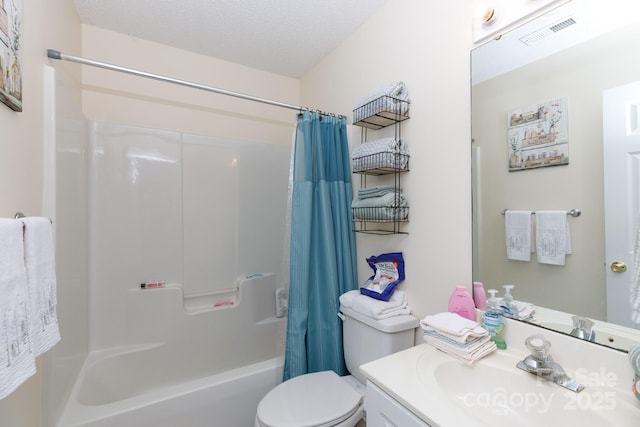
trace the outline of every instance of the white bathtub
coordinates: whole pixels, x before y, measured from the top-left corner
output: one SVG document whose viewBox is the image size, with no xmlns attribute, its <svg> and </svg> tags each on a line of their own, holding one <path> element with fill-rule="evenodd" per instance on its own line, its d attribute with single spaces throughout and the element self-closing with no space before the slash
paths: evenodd
<svg viewBox="0 0 640 427">
<path fill-rule="evenodd" d="M 237 293 L 231 290 L 223 294 L 205 294 L 184 298 L 180 287 L 131 291 L 127 311 L 132 323 L 128 341 L 139 340 L 118 347 L 92 352 L 86 360 L 76 381 L 57 427 L 235 427 L 252 426 L 258 402 L 270 390 L 281 382 L 282 375 L 286 319 L 275 319 L 275 279 L 273 274 L 239 281 Z M 213 306 L 216 301 L 234 301 L 233 305 Z M 143 343 L 141 337 L 154 341 Z"/>
</svg>

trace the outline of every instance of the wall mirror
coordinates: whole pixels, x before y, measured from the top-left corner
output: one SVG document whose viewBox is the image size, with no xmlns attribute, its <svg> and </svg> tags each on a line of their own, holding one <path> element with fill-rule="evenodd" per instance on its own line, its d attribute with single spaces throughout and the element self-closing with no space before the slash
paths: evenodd
<svg viewBox="0 0 640 427">
<path fill-rule="evenodd" d="M 633 285 L 632 257 L 640 204 L 640 161 L 640 140 L 624 140 L 626 144 L 639 143 L 620 158 L 609 153 L 611 142 L 624 137 L 633 137 L 640 122 L 640 90 L 635 82 L 640 81 L 640 56 L 636 53 L 640 40 L 640 7 L 635 0 L 614 0 L 604 3 L 597 0 L 573 0 L 471 51 L 472 78 L 473 278 L 503 295 L 502 285 L 512 284 L 514 299 L 536 304 L 536 314 L 531 321 L 543 327 L 569 333 L 574 329 L 573 316 L 580 316 L 594 322 L 595 342 L 625 351 L 633 342 L 640 342 L 640 332 L 630 319 L 630 289 Z M 572 248 L 563 266 L 538 263 L 536 253 L 532 253 L 530 262 L 507 260 L 504 209 L 533 211 L 581 209 L 580 217 L 568 216 Z M 560 155 L 553 142 L 540 140 L 527 153 L 523 144 L 510 145 L 508 134 L 511 113 L 536 113 L 540 105 L 564 116 L 567 123 Z M 552 113 L 536 118 L 540 134 L 551 133 Z M 611 169 L 620 177 L 629 188 L 611 182 Z M 614 267 L 615 261 L 627 265 L 626 273 Z M 515 169 L 511 155 L 517 150 L 517 160 Z M 566 161 L 553 163 L 550 159 L 556 157 Z M 617 128 L 622 128 L 624 135 L 615 134 Z"/>
</svg>

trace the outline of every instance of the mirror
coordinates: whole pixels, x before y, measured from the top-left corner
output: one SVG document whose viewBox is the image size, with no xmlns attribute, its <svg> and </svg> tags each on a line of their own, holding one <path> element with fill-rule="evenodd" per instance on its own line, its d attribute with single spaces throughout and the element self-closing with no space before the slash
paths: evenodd
<svg viewBox="0 0 640 427">
<path fill-rule="evenodd" d="M 614 309 L 606 306 L 613 301 L 607 291 L 611 260 L 607 259 L 605 224 L 603 92 L 640 80 L 640 56 L 636 53 L 640 38 L 640 24 L 631 21 L 640 19 L 640 7 L 635 0 L 613 0 L 604 4 L 596 0 L 573 0 L 473 50 L 471 54 L 472 78 L 473 280 L 483 282 L 486 289 L 496 289 L 503 295 L 502 285 L 512 284 L 514 299 L 536 304 L 536 314 L 532 322 L 544 327 L 568 333 L 573 329 L 572 315 L 583 316 L 595 322 L 596 342 L 626 351 L 630 343 L 640 342 L 640 332 L 629 323 L 623 325 L 610 323 Z M 507 260 L 505 238 L 505 209 L 534 211 L 579 209 L 582 213 L 579 217 L 568 216 L 572 253 L 566 256 L 564 265 L 543 264 L 537 261 L 537 253 L 532 253 L 530 262 Z M 569 162 L 547 161 L 556 155 L 552 142 L 539 141 L 527 154 L 521 141 L 513 147 L 508 136 L 511 115 L 516 111 L 526 117 L 529 112 L 536 113 L 542 105 L 546 111 L 555 109 L 566 117 L 565 148 L 569 153 L 557 156 Z M 629 287 L 620 291 L 623 302 L 628 303 Z M 628 267 L 626 284 L 632 281 L 631 262 L 627 262 Z M 629 256 L 633 251 L 633 243 L 622 249 Z M 518 158 L 515 169 L 511 155 L 517 150 Z M 627 225 L 630 234 L 636 233 Z"/>
</svg>

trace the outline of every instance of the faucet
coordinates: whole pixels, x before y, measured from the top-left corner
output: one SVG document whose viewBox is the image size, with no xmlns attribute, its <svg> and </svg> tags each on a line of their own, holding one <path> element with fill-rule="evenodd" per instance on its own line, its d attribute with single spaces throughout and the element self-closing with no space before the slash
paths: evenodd
<svg viewBox="0 0 640 427">
<path fill-rule="evenodd" d="M 589 319 L 583 317 L 577 316 L 572 316 L 573 324 L 573 328 L 569 335 L 593 342 L 595 339 L 595 331 L 593 330 L 594 322 Z"/>
<path fill-rule="evenodd" d="M 637 399 L 640 400 L 640 343 L 631 346 L 628 353 L 629 360 L 632 366 L 632 368 L 635 374 L 631 389 Z"/>
<path fill-rule="evenodd" d="M 580 392 L 584 389 L 583 385 L 570 378 L 565 372 L 561 365 L 554 361 L 549 354 L 550 342 L 540 335 L 532 335 L 525 340 L 525 344 L 532 353 L 517 364 L 517 367 L 525 371 L 536 375 L 540 378 L 550 381 L 574 392 Z"/>
</svg>

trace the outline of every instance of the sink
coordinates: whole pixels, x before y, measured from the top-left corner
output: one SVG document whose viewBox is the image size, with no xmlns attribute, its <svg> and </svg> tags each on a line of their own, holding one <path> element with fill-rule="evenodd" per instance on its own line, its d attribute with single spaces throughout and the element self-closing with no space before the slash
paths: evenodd
<svg viewBox="0 0 640 427">
<path fill-rule="evenodd" d="M 636 330 L 631 333 L 628 333 L 621 327 L 612 328 L 601 324 L 596 324 L 593 329 L 595 332 L 595 342 L 601 344 L 610 346 L 616 348 L 628 350 L 633 345 L 638 342 L 638 334 Z M 530 322 L 539 325 L 543 327 L 568 334 L 572 331 L 573 325 L 568 323 L 550 320 L 538 320 Z"/>
<path fill-rule="evenodd" d="M 509 350 L 496 352 L 471 366 L 464 365 L 439 351 L 431 349 L 422 353 L 417 360 L 417 371 L 420 381 L 426 390 L 430 390 L 449 403 L 441 410 L 458 411 L 481 424 L 495 426 L 539 426 L 543 425 L 628 426 L 636 425 L 640 416 L 640 404 L 631 394 L 618 386 L 619 379 L 609 378 L 605 373 L 567 372 L 571 377 L 585 385 L 585 389 L 578 394 L 516 368 L 521 355 L 512 354 Z"/>
</svg>

